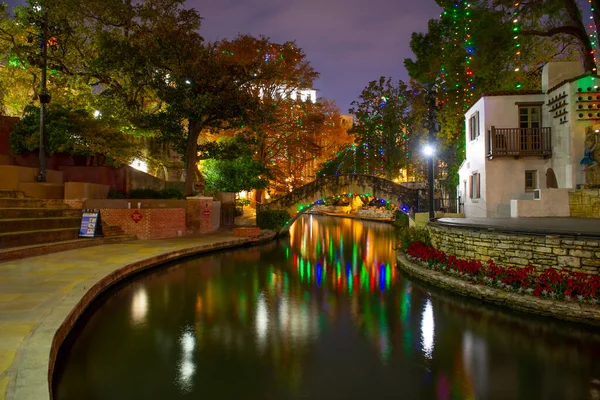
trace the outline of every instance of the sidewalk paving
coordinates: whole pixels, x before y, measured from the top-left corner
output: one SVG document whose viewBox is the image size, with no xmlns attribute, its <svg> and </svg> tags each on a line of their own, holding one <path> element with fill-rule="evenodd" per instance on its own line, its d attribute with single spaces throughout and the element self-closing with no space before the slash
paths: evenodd
<svg viewBox="0 0 600 400">
<path fill-rule="evenodd" d="M 441 218 L 436 220 L 434 224 L 449 226 L 485 229 L 491 231 L 517 232 L 544 235 L 578 236 L 583 237 L 600 237 L 600 219 L 588 218 L 558 217 L 547 217 L 545 218 Z"/>
<path fill-rule="evenodd" d="M 48 382 L 49 362 L 53 338 L 63 323 L 75 308 L 82 312 L 84 302 L 93 300 L 96 291 L 89 289 L 98 283 L 97 288 L 118 280 L 127 275 L 138 270 L 184 256 L 224 248 L 240 246 L 249 242 L 248 238 L 234 237 L 231 231 L 220 231 L 209 235 L 155 240 L 140 240 L 126 243 L 101 245 L 0 263 L 0 399 L 46 399 L 50 398 Z"/>
</svg>

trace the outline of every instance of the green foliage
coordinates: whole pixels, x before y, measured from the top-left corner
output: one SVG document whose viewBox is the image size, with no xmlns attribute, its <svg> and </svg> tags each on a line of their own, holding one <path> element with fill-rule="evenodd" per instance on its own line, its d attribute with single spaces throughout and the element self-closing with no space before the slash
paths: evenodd
<svg viewBox="0 0 600 400">
<path fill-rule="evenodd" d="M 158 190 L 150 189 L 135 189 L 131 190 L 129 194 L 129 198 L 134 199 L 184 199 L 185 197 L 180 190 L 171 188 L 171 189 Z"/>
<path fill-rule="evenodd" d="M 282 229 L 285 225 L 291 218 L 290 214 L 285 210 L 257 210 L 256 218 L 256 222 L 258 226 L 262 229 L 268 229 L 278 231 Z"/>
<path fill-rule="evenodd" d="M 82 109 L 74 109 L 57 105 L 50 105 L 45 116 L 45 131 L 47 139 L 46 151 L 50 155 L 57 153 L 67 153 L 75 155 L 92 156 L 102 154 L 107 157 L 109 163 L 116 166 L 129 163 L 132 158 L 138 156 L 139 151 L 126 135 L 106 125 L 87 111 Z M 9 142 L 13 150 L 17 154 L 28 151 L 36 151 L 39 147 L 39 108 L 29 104 L 25 110 L 23 118 L 15 124 L 9 136 Z"/>
<path fill-rule="evenodd" d="M 239 207 L 235 207 L 234 216 L 236 217 L 243 216 L 243 208 Z"/>
<path fill-rule="evenodd" d="M 397 230 L 397 236 L 399 247 L 402 251 L 406 251 L 411 244 L 415 242 L 421 242 L 427 246 L 431 246 L 431 241 L 430 237 L 429 232 L 426 228 L 418 228 L 406 226 Z"/>
<path fill-rule="evenodd" d="M 378 80 L 370 82 L 363 90 L 357 101 L 352 102 L 352 107 L 349 112 L 355 115 L 356 123 L 350 131 L 355 137 L 355 170 L 350 172 L 365 173 L 373 175 L 382 175 L 389 179 L 397 178 L 401 168 L 405 168 L 408 163 L 409 122 L 410 116 L 411 92 L 406 84 L 401 81 L 394 83 L 391 78 L 380 77 Z"/>
<path fill-rule="evenodd" d="M 127 198 L 127 195 L 124 193 L 120 192 L 113 188 L 110 188 L 108 194 L 108 199 L 123 199 Z"/>
<path fill-rule="evenodd" d="M 392 224 L 395 228 L 399 229 L 403 229 L 408 228 L 409 224 L 409 218 L 408 214 L 405 213 L 399 209 L 396 209 L 393 216 L 393 220 Z"/>
<path fill-rule="evenodd" d="M 241 207 L 247 206 L 251 203 L 249 199 L 236 199 L 235 202 L 236 206 Z"/>
<path fill-rule="evenodd" d="M 261 164 L 247 155 L 230 160 L 226 159 L 216 159 L 206 160 L 202 162 L 202 173 L 205 180 L 205 186 L 208 190 L 220 192 L 232 192 L 249 191 L 255 189 L 264 189 L 268 183 L 268 179 L 265 178 L 267 171 Z"/>
</svg>

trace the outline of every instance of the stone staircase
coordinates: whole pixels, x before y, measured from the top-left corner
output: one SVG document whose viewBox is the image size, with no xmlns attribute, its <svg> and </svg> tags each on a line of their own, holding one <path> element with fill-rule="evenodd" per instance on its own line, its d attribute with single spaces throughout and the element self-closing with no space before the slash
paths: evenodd
<svg viewBox="0 0 600 400">
<path fill-rule="evenodd" d="M 12 259 L 30 255 L 37 255 L 97 244 L 108 242 L 131 240 L 137 239 L 132 235 L 126 235 L 119 227 L 103 224 L 103 238 L 79 238 L 82 210 L 70 208 L 61 200 L 27 198 L 23 192 L 11 190 L 0 190 L 0 260 Z"/>
</svg>

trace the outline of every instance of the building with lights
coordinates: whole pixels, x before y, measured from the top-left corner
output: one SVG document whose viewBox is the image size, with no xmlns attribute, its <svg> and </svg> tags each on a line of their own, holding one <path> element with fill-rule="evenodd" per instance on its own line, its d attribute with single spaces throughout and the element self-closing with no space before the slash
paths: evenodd
<svg viewBox="0 0 600 400">
<path fill-rule="evenodd" d="M 600 171 L 598 167 L 600 134 L 600 79 L 597 75 L 584 74 L 579 61 L 550 63 L 544 66 L 541 91 L 509 91 L 483 94 L 465 113 L 466 127 L 466 158 L 459 170 L 459 195 L 463 200 L 466 217 L 519 217 L 578 216 L 570 212 L 569 195 L 573 196 L 573 190 L 600 184 Z"/>
</svg>

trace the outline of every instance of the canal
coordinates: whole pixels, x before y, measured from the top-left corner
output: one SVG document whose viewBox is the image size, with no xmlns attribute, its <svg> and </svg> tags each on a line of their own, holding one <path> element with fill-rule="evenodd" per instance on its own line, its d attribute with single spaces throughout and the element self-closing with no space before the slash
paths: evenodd
<svg viewBox="0 0 600 400">
<path fill-rule="evenodd" d="M 600 332 L 588 328 L 502 310 L 464 299 L 411 280 L 396 268 L 393 231 L 390 225 L 339 218 L 306 215 L 293 224 L 289 237 L 263 246 L 212 253 L 154 269 L 108 291 L 83 318 L 60 352 L 54 384 L 54 399 L 469 399 L 600 399 Z"/>
</svg>

